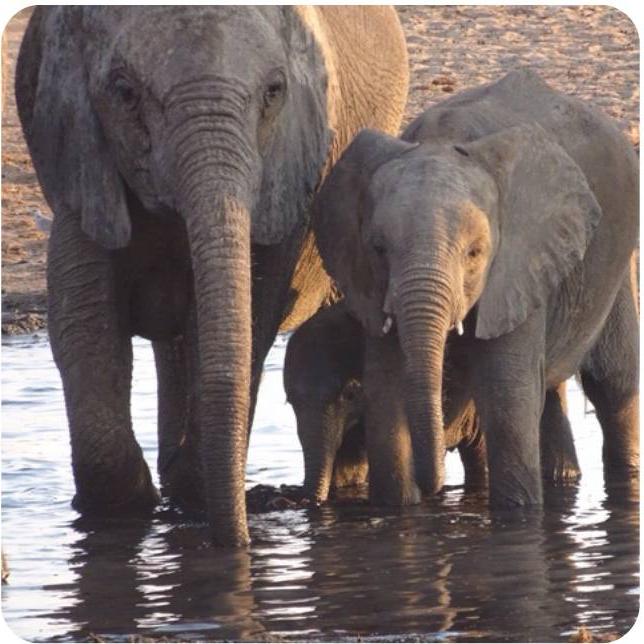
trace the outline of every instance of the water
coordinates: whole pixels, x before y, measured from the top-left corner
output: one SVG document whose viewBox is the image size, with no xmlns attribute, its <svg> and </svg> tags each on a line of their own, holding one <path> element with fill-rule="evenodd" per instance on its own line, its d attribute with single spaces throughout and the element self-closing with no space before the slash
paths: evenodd
<svg viewBox="0 0 644 644">
<path fill-rule="evenodd" d="M 384 510 L 358 505 L 292 510 L 249 516 L 253 545 L 247 552 L 207 548 L 203 525 L 173 523 L 162 512 L 149 521 L 113 521 L 104 526 L 81 525 L 69 504 L 73 491 L 67 429 L 60 382 L 44 336 L 27 336 L 3 340 L 2 539 L 11 567 L 10 583 L 2 588 L 2 613 L 13 632 L 28 640 L 86 640 L 94 634 L 115 641 L 132 634 L 189 640 L 238 639 L 388 639 L 424 641 L 566 641 L 582 624 L 598 635 L 622 635 L 634 624 L 639 606 L 639 505 L 626 490 L 604 490 L 601 462 L 601 433 L 593 414 L 584 414 L 584 401 L 574 382 L 569 385 L 570 413 L 583 474 L 580 485 L 548 491 L 545 510 L 523 515 L 491 515 L 480 500 L 463 497 L 461 467 L 455 455 L 448 458 L 448 490 L 436 500 L 405 510 Z M 248 484 L 296 484 L 302 481 L 302 462 L 292 411 L 286 403 L 280 378 L 285 345 L 279 338 L 268 358 L 253 430 L 248 467 Z M 135 431 L 153 472 L 156 459 L 156 388 L 152 353 L 148 343 L 136 340 L 133 404 Z"/>
</svg>

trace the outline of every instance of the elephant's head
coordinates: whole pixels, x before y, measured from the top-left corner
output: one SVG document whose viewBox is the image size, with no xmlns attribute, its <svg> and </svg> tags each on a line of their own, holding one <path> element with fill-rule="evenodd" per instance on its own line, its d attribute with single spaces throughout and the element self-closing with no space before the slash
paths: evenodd
<svg viewBox="0 0 644 644">
<path fill-rule="evenodd" d="M 305 470 L 304 493 L 317 502 L 327 501 L 334 474 L 334 466 L 338 465 L 336 457 L 362 421 L 364 410 L 364 399 L 362 387 L 363 365 L 363 332 L 360 324 L 340 304 L 321 311 L 299 328 L 289 340 L 284 365 L 284 388 L 297 418 L 297 430 L 303 452 Z"/>
<path fill-rule="evenodd" d="M 41 185 L 54 210 L 77 213 L 87 236 L 108 249 L 123 249 L 131 238 L 133 205 L 161 218 L 179 216 L 185 221 L 194 272 L 199 342 L 201 435 L 206 502 L 214 540 L 228 545 L 247 542 L 244 486 L 251 362 L 251 244 L 277 244 L 292 233 L 320 177 L 330 141 L 326 108 L 326 71 L 322 54 L 292 7 L 161 6 L 95 7 L 60 7 L 41 14 L 54 38 L 44 41 L 40 67 L 33 72 L 33 91 L 37 93 L 33 113 L 20 115 L 33 140 L 48 142 L 31 153 L 40 159 Z"/>
<path fill-rule="evenodd" d="M 559 284 L 583 257 L 601 212 L 582 172 L 568 154 L 539 125 L 522 125 L 461 145 L 406 142 L 368 129 L 359 134 L 332 171 L 314 202 L 314 228 L 325 266 L 344 292 L 347 305 L 371 335 L 385 334 L 395 325 L 406 362 L 406 407 L 412 436 L 417 480 L 423 491 L 430 494 L 442 487 L 444 446 L 442 396 L 442 375 L 446 338 L 451 331 L 486 340 L 512 332 L 555 293 Z"/>
</svg>

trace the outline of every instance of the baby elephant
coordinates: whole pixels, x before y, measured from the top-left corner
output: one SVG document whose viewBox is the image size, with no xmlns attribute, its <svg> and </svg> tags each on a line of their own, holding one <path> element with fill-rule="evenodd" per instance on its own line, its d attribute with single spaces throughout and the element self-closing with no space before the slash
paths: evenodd
<svg viewBox="0 0 644 644">
<path fill-rule="evenodd" d="M 365 394 L 363 388 L 364 348 L 364 329 L 349 313 L 342 302 L 321 310 L 304 324 L 292 335 L 287 348 L 284 371 L 284 384 L 288 399 L 296 412 L 298 435 L 303 449 L 305 468 L 304 493 L 317 502 L 325 502 L 331 490 L 366 483 L 368 473 L 367 444 L 370 439 L 365 432 Z M 465 471 L 465 484 L 468 489 L 485 487 L 487 480 L 485 445 L 479 430 L 478 420 L 472 405 L 446 428 L 446 448 L 459 448 Z M 388 498 L 376 498 L 371 501 L 387 503 Z"/>
</svg>

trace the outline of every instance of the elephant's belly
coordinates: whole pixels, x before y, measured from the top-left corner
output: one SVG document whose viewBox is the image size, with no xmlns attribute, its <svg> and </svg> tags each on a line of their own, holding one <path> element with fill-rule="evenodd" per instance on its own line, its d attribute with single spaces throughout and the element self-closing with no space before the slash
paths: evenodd
<svg viewBox="0 0 644 644">
<path fill-rule="evenodd" d="M 117 280 L 126 312 L 130 333 L 152 340 L 170 339 L 184 332 L 189 307 L 193 297 L 193 281 L 189 249 L 184 222 L 177 216 L 161 216 L 148 213 L 141 208 L 131 210 L 132 228 L 132 240 L 126 248 L 116 253 Z"/>
<path fill-rule="evenodd" d="M 562 289 L 549 314 L 546 342 L 546 385 L 551 388 L 571 377 L 578 371 L 583 360 L 596 342 L 610 312 L 619 283 L 606 286 L 605 292 L 591 292 L 595 289 L 589 289 L 585 292 Z"/>
<path fill-rule="evenodd" d="M 313 234 L 309 233 L 305 241 L 290 284 L 288 304 L 280 326 L 280 333 L 293 330 L 314 315 L 331 292 L 331 280 L 323 267 L 322 262 L 315 244 Z"/>
<path fill-rule="evenodd" d="M 170 339 L 184 332 L 190 303 L 192 296 L 192 273 L 187 270 L 177 270 L 174 266 L 155 267 L 137 279 L 132 286 L 129 299 L 129 315 L 132 335 L 138 335 L 150 340 L 163 340 Z"/>
</svg>

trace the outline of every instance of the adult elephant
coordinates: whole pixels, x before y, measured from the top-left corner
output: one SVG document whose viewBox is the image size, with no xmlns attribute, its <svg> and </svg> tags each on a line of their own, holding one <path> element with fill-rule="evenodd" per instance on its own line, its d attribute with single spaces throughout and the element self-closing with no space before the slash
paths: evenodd
<svg viewBox="0 0 644 644">
<path fill-rule="evenodd" d="M 487 440 L 491 503 L 502 507 L 542 503 L 539 425 L 543 411 L 545 437 L 558 427 L 569 432 L 559 384 L 580 370 L 583 387 L 596 409 L 604 435 L 604 467 L 606 475 L 620 481 L 637 479 L 639 467 L 637 287 L 630 268 L 638 234 L 638 161 L 631 145 L 607 117 L 580 101 L 555 91 L 530 70 L 521 70 L 490 84 L 463 92 L 428 109 L 409 125 L 400 140 L 371 130 L 360 133 L 335 166 L 315 200 L 314 227 L 325 266 L 344 292 L 346 304 L 368 331 L 364 388 L 368 402 L 386 399 L 387 378 L 381 378 L 382 365 L 393 365 L 392 352 L 402 349 L 405 408 L 411 431 L 416 479 L 424 493 L 433 493 L 443 485 L 444 422 L 472 396 Z M 545 473 L 565 478 L 577 468 L 574 456 L 557 461 L 550 452 Z M 443 389 L 445 365 L 455 365 L 462 376 Z M 378 409 L 367 431 L 386 421 L 387 409 Z M 572 442 L 565 440 L 553 449 L 568 450 Z M 378 478 L 387 481 L 392 476 L 384 467 Z M 384 427 L 383 436 L 391 436 L 394 430 Z"/>
<path fill-rule="evenodd" d="M 204 494 L 213 541 L 223 544 L 244 544 L 249 540 L 245 512 L 244 480 L 248 432 L 263 360 L 278 330 L 292 327 L 316 310 L 329 287 L 309 231 L 308 202 L 326 170 L 360 127 L 373 126 L 393 132 L 398 128 L 406 96 L 408 73 L 404 37 L 394 9 L 382 7 L 134 7 L 37 7 L 29 23 L 19 54 L 16 87 L 19 116 L 43 191 L 54 213 L 48 264 L 49 330 L 55 360 L 62 376 L 71 435 L 76 509 L 87 514 L 110 514 L 152 507 L 158 498 L 130 424 L 131 336 L 153 339 L 159 382 L 160 471 L 171 497 L 192 502 Z"/>
</svg>

